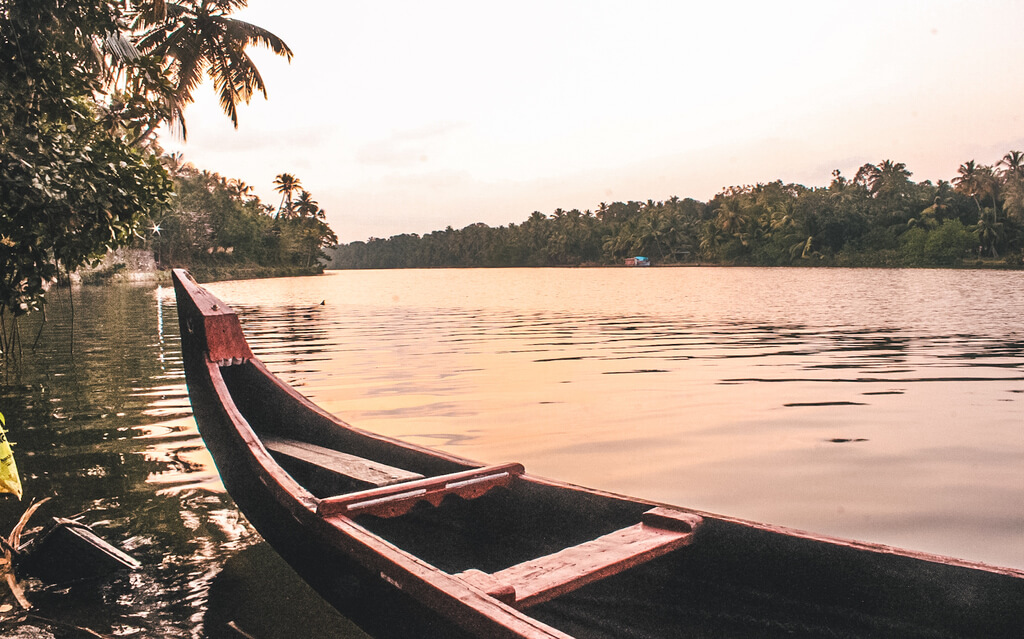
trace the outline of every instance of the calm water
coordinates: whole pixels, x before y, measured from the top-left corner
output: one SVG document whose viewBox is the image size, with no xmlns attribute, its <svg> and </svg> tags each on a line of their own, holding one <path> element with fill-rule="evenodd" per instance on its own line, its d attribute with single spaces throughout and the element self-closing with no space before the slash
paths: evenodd
<svg viewBox="0 0 1024 639">
<path fill-rule="evenodd" d="M 333 272 L 317 278 L 217 283 L 209 288 L 237 308 L 257 354 L 279 375 L 349 423 L 486 462 L 519 461 L 535 474 L 721 513 L 1004 565 L 1024 565 L 1024 272 L 680 268 L 676 269 L 574 269 Z M 38 351 L 6 385 L 1 399 L 29 497 L 56 496 L 42 514 L 66 516 L 86 511 L 85 520 L 145 563 L 144 571 L 81 591 L 35 591 L 40 615 L 127 636 L 238 637 L 225 626 L 230 621 L 261 638 L 294 635 L 302 622 L 326 636 L 359 637 L 283 571 L 223 492 L 191 418 L 181 367 L 172 290 L 125 287 L 79 291 L 72 347 L 66 297 L 53 303 Z M 17 627 L 27 637 L 49 637 L 52 628 L 30 620 Z M 6 499 L 0 506 L 0 523 L 8 527 L 20 509 Z"/>
</svg>

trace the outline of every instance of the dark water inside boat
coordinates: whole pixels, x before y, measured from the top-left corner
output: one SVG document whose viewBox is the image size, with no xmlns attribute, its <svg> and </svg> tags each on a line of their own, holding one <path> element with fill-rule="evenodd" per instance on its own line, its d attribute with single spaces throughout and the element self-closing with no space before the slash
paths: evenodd
<svg viewBox="0 0 1024 639">
<path fill-rule="evenodd" d="M 334 272 L 318 278 L 215 283 L 209 289 L 236 307 L 257 354 L 281 377 L 352 424 L 490 463 L 519 460 L 531 473 L 726 514 L 1009 566 L 1024 567 L 1024 406 L 1024 274 L 1019 271 L 680 269 L 503 270 Z M 191 418 L 180 358 L 172 290 L 124 286 L 76 289 L 73 338 L 66 291 L 54 298 L 35 354 L 26 354 L 20 372 L 8 375 L 0 398 L 29 500 L 53 496 L 35 520 L 75 514 L 144 563 L 143 570 L 96 584 L 29 592 L 39 616 L 122 636 L 239 637 L 232 625 L 260 639 L 282 636 L 362 636 L 298 583 L 235 510 L 221 487 Z M 0 628 L 0 636 L 76 636 L 73 632 L 31 619 Z M 0 504 L 0 526 L 10 528 L 23 506 L 5 497 Z M 21 329 L 27 352 L 36 332 L 30 322 Z"/>
</svg>

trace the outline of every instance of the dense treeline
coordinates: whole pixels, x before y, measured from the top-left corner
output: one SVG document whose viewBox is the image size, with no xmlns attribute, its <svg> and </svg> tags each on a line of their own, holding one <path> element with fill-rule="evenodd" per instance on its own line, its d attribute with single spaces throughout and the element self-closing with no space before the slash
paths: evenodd
<svg viewBox="0 0 1024 639">
<path fill-rule="evenodd" d="M 493 228 L 479 222 L 459 230 L 450 228 L 425 235 L 407 234 L 336 246 L 331 268 L 467 267 L 472 266 L 547 266 L 621 264 L 626 256 L 645 255 L 657 264 L 692 263 L 764 265 L 817 264 L 859 266 L 947 266 L 981 261 L 1020 265 L 1024 237 L 1024 154 L 1013 150 L 992 167 L 966 161 L 952 181 L 914 183 L 904 164 L 888 160 L 862 166 L 851 180 L 836 170 L 828 187 L 812 188 L 780 181 L 727 188 L 707 202 L 673 197 L 665 201 L 602 203 L 596 211 L 556 210 L 550 216 L 535 211 L 524 223 Z"/>
<path fill-rule="evenodd" d="M 156 134 L 165 125 L 185 136 L 184 110 L 206 76 L 217 91 L 221 108 L 237 127 L 239 106 L 267 89 L 247 49 L 257 45 L 290 60 L 292 52 L 280 38 L 259 26 L 230 17 L 246 0 L 46 0 L 0 0 L 0 223 L 0 348 L 6 360 L 19 342 L 17 317 L 43 309 L 47 292 L 60 275 L 68 282 L 73 271 L 96 262 L 109 252 L 137 243 L 149 220 L 165 215 L 172 198 L 172 181 L 161 164 Z"/>
<path fill-rule="evenodd" d="M 336 244 L 337 237 L 326 223 L 324 211 L 292 174 L 280 174 L 275 181 L 276 190 L 283 195 L 279 206 L 264 203 L 252 193 L 252 187 L 238 180 L 225 178 L 216 173 L 198 169 L 183 160 L 180 154 L 164 156 L 164 165 L 175 183 L 169 212 L 151 221 L 146 245 L 153 250 L 156 263 L 162 267 L 186 266 L 197 272 L 206 269 L 259 267 L 321 270 L 321 260 L 328 258 L 321 249 Z"/>
</svg>

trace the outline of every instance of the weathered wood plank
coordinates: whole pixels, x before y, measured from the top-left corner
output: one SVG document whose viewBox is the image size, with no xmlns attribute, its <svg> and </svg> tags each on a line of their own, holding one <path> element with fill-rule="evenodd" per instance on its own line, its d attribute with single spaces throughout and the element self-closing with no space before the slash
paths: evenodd
<svg viewBox="0 0 1024 639">
<path fill-rule="evenodd" d="M 474 499 L 499 486 L 507 486 L 524 472 L 523 465 L 516 463 L 485 467 L 378 488 L 327 498 L 320 501 L 317 511 L 322 516 L 342 515 L 351 516 L 370 514 L 381 517 L 395 517 L 406 513 L 422 500 L 437 507 L 447 495 L 457 495 L 466 499 Z"/>
<path fill-rule="evenodd" d="M 457 576 L 491 595 L 519 609 L 523 609 L 552 599 L 604 578 L 612 576 L 692 543 L 695 532 L 702 520 L 699 516 L 665 508 L 656 508 L 645 513 L 642 522 L 570 548 L 489 574 L 476 570 L 465 571 Z"/>
<path fill-rule="evenodd" d="M 271 452 L 302 461 L 377 487 L 388 486 L 403 482 L 422 479 L 423 475 L 310 443 L 270 436 L 261 437 L 266 448 Z"/>
</svg>

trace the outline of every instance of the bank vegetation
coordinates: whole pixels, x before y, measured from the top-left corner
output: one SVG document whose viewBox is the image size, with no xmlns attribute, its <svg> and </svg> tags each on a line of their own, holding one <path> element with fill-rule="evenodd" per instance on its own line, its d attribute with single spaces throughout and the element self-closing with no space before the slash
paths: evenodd
<svg viewBox="0 0 1024 639">
<path fill-rule="evenodd" d="M 596 210 L 556 210 L 548 215 L 537 211 L 524 221 L 494 228 L 479 222 L 458 230 L 450 228 L 424 235 L 406 234 L 341 245 L 334 248 L 331 268 L 568 266 L 622 264 L 626 257 L 646 255 L 654 264 L 800 265 L 902 267 L 983 265 L 1005 267 L 1020 267 L 1024 242 L 1024 153 L 1012 150 L 991 166 L 965 161 L 952 181 L 914 182 L 905 164 L 888 160 L 862 166 L 851 179 L 836 170 L 828 187 L 811 187 L 779 181 L 725 188 L 708 201 L 674 197 L 661 201 L 601 203 Z"/>
</svg>

